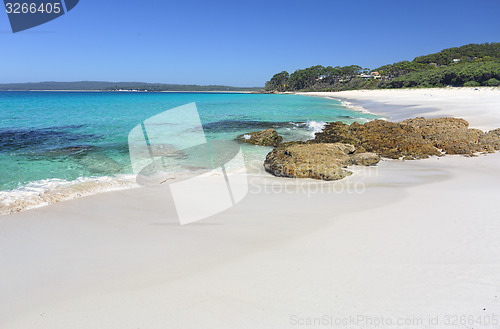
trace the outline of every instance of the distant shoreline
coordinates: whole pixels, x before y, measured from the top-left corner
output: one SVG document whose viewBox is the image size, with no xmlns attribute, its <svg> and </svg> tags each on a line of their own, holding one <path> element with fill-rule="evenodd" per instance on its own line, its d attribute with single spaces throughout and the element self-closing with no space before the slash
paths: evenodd
<svg viewBox="0 0 500 329">
<path fill-rule="evenodd" d="M 239 94 L 253 94 L 259 92 L 251 91 L 143 91 L 121 90 L 48 90 L 28 89 L 24 90 L 18 89 L 20 90 L 0 90 L 0 92 L 97 92 L 110 93 L 114 92 L 119 93 L 225 93 L 232 94 L 236 93 Z"/>
<path fill-rule="evenodd" d="M 159 83 L 139 82 L 135 81 L 123 82 L 101 81 L 71 81 L 65 82 L 47 81 L 41 82 L 2 83 L 0 83 L 0 91 L 95 91 L 101 92 L 116 91 L 151 92 L 243 92 L 260 92 L 264 87 L 258 87 L 233 86 L 223 85 L 175 84 Z"/>
</svg>

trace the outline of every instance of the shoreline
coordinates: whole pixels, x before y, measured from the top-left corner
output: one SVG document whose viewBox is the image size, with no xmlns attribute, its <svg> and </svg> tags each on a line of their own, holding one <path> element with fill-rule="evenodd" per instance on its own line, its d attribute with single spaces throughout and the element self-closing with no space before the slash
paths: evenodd
<svg viewBox="0 0 500 329">
<path fill-rule="evenodd" d="M 0 191 L 0 198 L 4 207 L 0 211 L 0 217 L 42 207 L 46 207 L 60 202 L 122 190 L 140 188 L 135 182 L 133 175 L 118 175 L 120 176 L 81 177 L 72 181 L 54 179 L 31 182 L 25 186 L 7 191 Z M 432 117 L 448 116 L 447 114 L 443 114 L 446 108 L 420 106 L 406 100 L 388 100 L 386 95 L 393 95 L 410 93 L 436 96 L 432 93 L 445 93 L 452 97 L 458 92 L 469 91 L 475 92 L 478 90 L 496 92 L 500 95 L 500 88 L 488 87 L 473 88 L 468 86 L 458 88 L 440 88 L 418 89 L 359 90 L 336 92 L 311 92 L 283 93 L 331 99 L 341 102 L 348 110 L 379 116 L 390 121 L 401 121 L 411 117 L 423 116 Z M 9 195 L 23 194 L 29 198 L 14 199 Z M 39 184 L 44 182 L 54 186 L 53 190 Z M 48 90 L 56 92 L 62 91 L 67 92 L 82 92 L 73 90 Z M 118 91 L 90 91 L 94 92 L 120 92 Z M 80 189 L 85 186 L 89 187 L 85 190 Z M 207 91 L 198 93 L 212 93 Z M 221 92 L 225 93 L 235 93 L 233 92 Z M 401 104 L 394 104 L 400 101 Z M 90 90 L 82 90 L 86 92 Z"/>
<path fill-rule="evenodd" d="M 432 88 L 410 89 L 388 89 L 360 90 L 333 92 L 301 92 L 295 94 L 308 96 L 329 98 L 352 103 L 355 108 L 360 107 L 369 113 L 384 116 L 395 122 L 419 116 L 430 118 L 450 116 L 463 118 L 469 122 L 471 127 L 487 131 L 493 129 L 500 128 L 500 111 L 496 111 L 499 105 L 500 87 L 456 87 L 454 88 Z M 466 100 L 480 97 L 476 109 Z M 490 116 L 495 117 L 491 121 Z"/>
<path fill-rule="evenodd" d="M 33 209 L 50 206 L 57 203 L 109 192 L 139 188 L 140 186 L 136 183 L 134 175 L 121 174 L 114 176 L 82 177 L 72 180 L 59 179 L 53 178 L 30 182 L 20 187 L 10 190 L 4 191 L 0 191 L 0 204 L 2 207 L 0 210 L 0 217 L 12 214 L 19 213 Z"/>
<path fill-rule="evenodd" d="M 0 90 L 0 92 L 104 92 L 102 93 L 111 92 L 119 92 L 142 93 L 165 93 L 163 92 L 172 93 L 238 93 L 242 94 L 255 93 L 254 91 L 143 91 L 135 90 L 137 91 L 131 90 L 31 90 Z"/>
<path fill-rule="evenodd" d="M 500 232 L 497 199 L 500 194 L 500 152 L 470 158 L 451 156 L 412 161 L 385 160 L 368 172 L 356 166 L 353 175 L 343 180 L 329 183 L 273 177 L 265 173 L 253 172 L 248 176 L 249 195 L 231 209 L 196 223 L 179 227 L 174 205 L 163 186 L 99 194 L 0 217 L 0 286 L 0 326 L 8 328 L 39 328 L 43 329 L 103 327 L 114 328 L 164 328 L 168 325 L 181 328 L 291 328 L 293 319 L 319 318 L 326 314 L 341 318 L 364 316 L 389 319 L 425 318 L 457 314 L 499 317 L 500 291 L 497 282 L 500 275 L 500 246 L 497 242 Z M 444 96 L 434 104 L 438 111 L 448 110 L 452 116 L 461 116 L 479 108 L 481 114 L 474 125 L 480 125 L 486 117 L 498 128 L 500 107 L 496 111 L 486 103 L 488 97 L 455 100 L 455 106 Z M 393 117 L 399 115 L 397 101 L 389 94 L 365 96 L 394 105 L 386 108 Z M 406 100 L 424 108 L 427 102 L 407 93 Z M 418 323 L 407 328 L 422 328 Z M 493 98 L 500 105 L 500 96 Z"/>
<path fill-rule="evenodd" d="M 42 207 L 46 207 L 61 202 L 115 191 L 141 187 L 135 181 L 135 176 L 132 174 L 120 174 L 116 176 L 104 176 L 82 177 L 70 180 L 56 178 L 44 179 L 28 182 L 10 190 L 0 190 L 0 216 L 4 216 Z M 323 121 L 319 122 L 317 126 L 307 126 L 308 122 L 315 123 L 315 121 L 309 121 L 298 123 L 289 122 L 299 128 L 299 124 L 307 124 L 301 128 L 311 134 L 321 131 L 320 126 Z M 176 173 L 180 176 L 187 173 Z M 252 163 L 249 167 L 256 167 Z M 262 166 L 264 159 L 259 163 Z"/>
</svg>

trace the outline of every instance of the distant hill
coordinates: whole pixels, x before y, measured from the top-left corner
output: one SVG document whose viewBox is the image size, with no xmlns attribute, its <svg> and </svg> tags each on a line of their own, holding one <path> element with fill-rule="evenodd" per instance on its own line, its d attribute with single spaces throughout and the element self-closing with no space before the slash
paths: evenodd
<svg viewBox="0 0 500 329">
<path fill-rule="evenodd" d="M 14 83 L 0 84 L 0 90 L 4 91 L 35 90 L 78 90 L 101 91 L 129 90 L 148 91 L 258 91 L 262 89 L 258 87 L 238 87 L 215 85 L 191 85 L 169 84 L 134 82 L 116 82 L 94 81 L 60 82 L 55 82 L 49 81 L 47 82 L 25 83 Z"/>
<path fill-rule="evenodd" d="M 479 59 L 486 61 L 494 59 L 500 59 L 500 43 L 485 43 L 483 44 L 470 44 L 459 47 L 445 49 L 437 53 L 416 57 L 413 62 L 426 64 L 435 63 L 438 65 L 447 65 L 458 59 L 461 61 L 471 61 Z"/>
</svg>

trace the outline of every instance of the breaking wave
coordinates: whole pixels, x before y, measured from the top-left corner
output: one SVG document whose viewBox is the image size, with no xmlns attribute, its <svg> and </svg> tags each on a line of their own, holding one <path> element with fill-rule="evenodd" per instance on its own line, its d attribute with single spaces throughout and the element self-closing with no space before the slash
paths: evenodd
<svg viewBox="0 0 500 329">
<path fill-rule="evenodd" d="M 62 201 L 95 194 L 105 192 L 135 188 L 139 186 L 136 182 L 134 175 L 119 175 L 114 177 L 108 176 L 88 178 L 80 178 L 70 181 L 62 179 L 46 179 L 29 183 L 9 191 L 0 191 L 0 215 L 4 215 L 48 205 Z"/>
</svg>

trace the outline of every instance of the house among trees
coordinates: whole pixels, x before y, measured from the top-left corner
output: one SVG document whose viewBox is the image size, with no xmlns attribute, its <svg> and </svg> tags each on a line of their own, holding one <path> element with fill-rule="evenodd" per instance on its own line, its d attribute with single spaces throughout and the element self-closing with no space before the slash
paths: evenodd
<svg viewBox="0 0 500 329">
<path fill-rule="evenodd" d="M 368 74 L 363 73 L 359 75 L 360 78 L 365 79 L 381 79 L 381 76 L 379 72 L 373 71 L 375 72 L 371 72 Z"/>
</svg>

